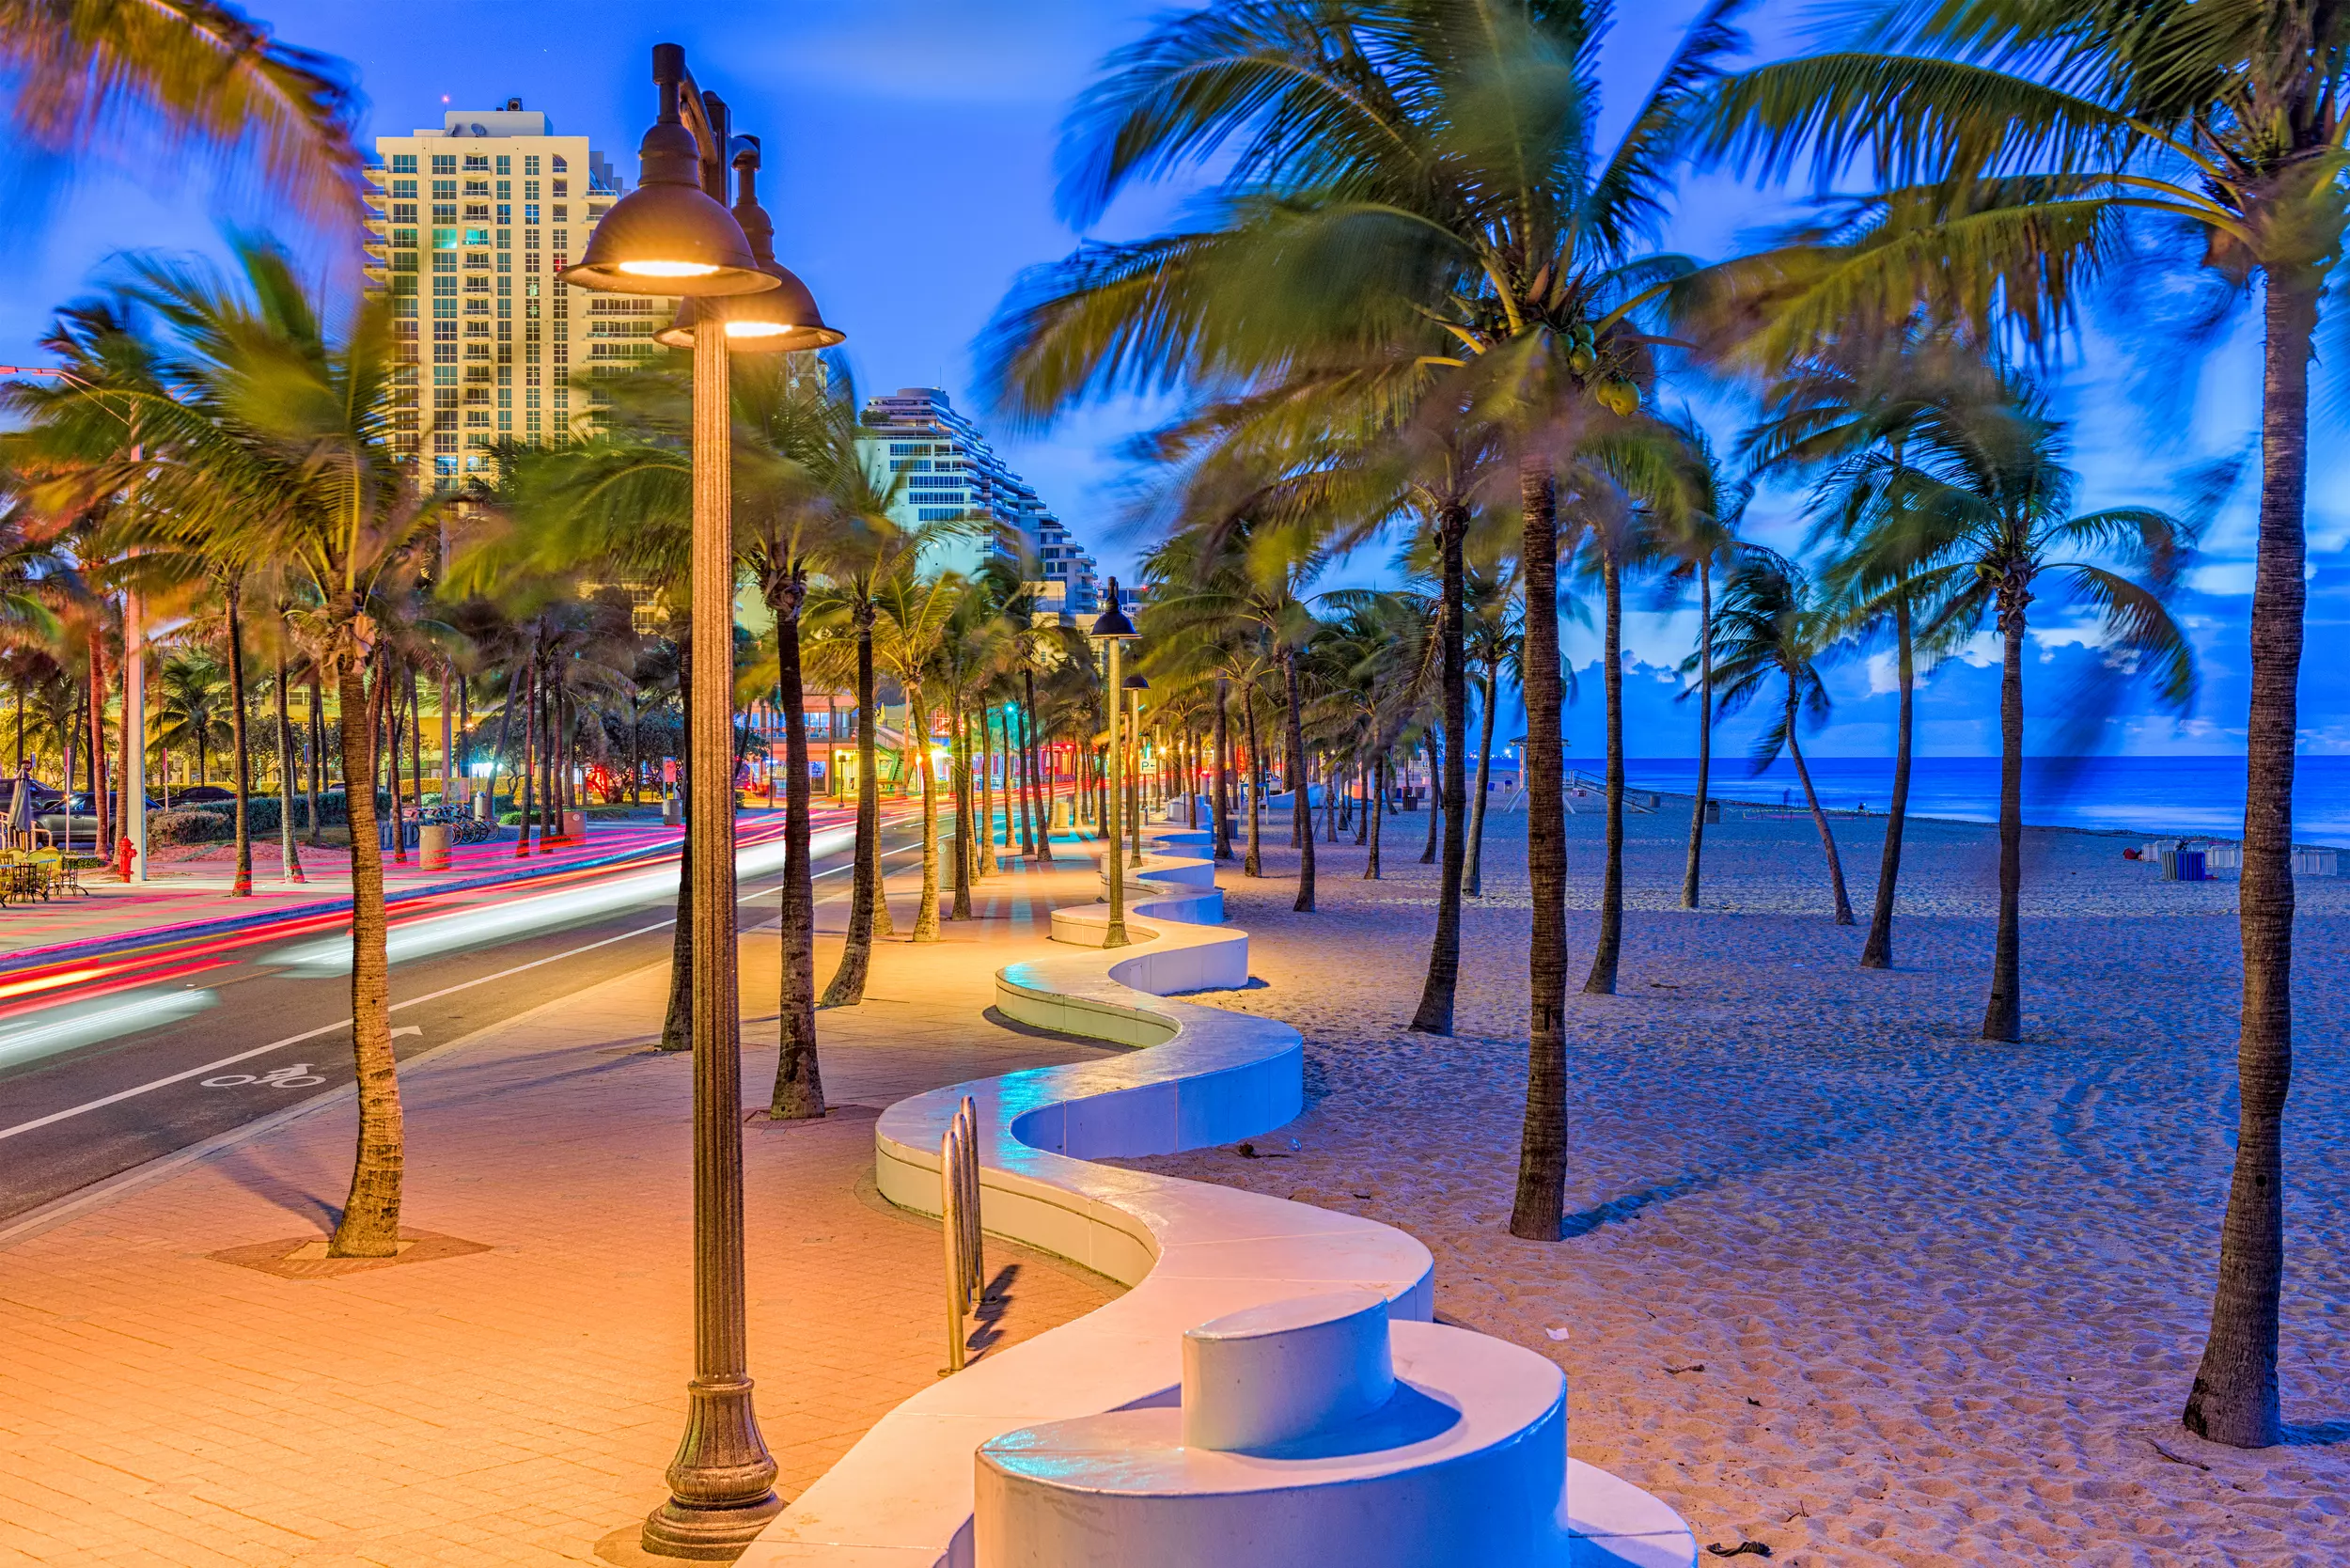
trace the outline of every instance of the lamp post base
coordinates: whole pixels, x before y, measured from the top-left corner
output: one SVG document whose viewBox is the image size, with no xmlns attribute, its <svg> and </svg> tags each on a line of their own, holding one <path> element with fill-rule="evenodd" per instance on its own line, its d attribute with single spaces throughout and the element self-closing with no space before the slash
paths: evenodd
<svg viewBox="0 0 2350 1568">
<path fill-rule="evenodd" d="M 772 1490 L 757 1500 L 706 1508 L 682 1503 L 674 1497 L 648 1515 L 638 1540 L 645 1554 L 661 1559 L 732 1562 L 785 1506 Z"/>
</svg>

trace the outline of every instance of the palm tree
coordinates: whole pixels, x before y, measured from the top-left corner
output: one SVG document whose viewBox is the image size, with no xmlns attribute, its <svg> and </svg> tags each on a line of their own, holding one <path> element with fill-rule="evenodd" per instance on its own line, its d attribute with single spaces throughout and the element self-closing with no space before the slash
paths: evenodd
<svg viewBox="0 0 2350 1568">
<path fill-rule="evenodd" d="M 920 575 L 916 555 L 900 556 L 897 568 L 881 581 L 873 597 L 879 612 L 872 643 L 875 661 L 894 678 L 907 703 L 907 738 L 920 783 L 922 804 L 920 891 L 911 942 L 927 943 L 938 941 L 940 877 L 935 773 L 932 742 L 932 698 L 948 690 L 940 667 L 967 592 L 967 580 L 952 571 Z"/>
<path fill-rule="evenodd" d="M 1800 747 L 1800 723 L 1824 724 L 1831 703 L 1818 667 L 1841 635 L 1841 624 L 1809 576 L 1795 561 L 1764 547 L 1747 544 L 1738 554 L 1714 620 L 1714 666 L 1719 696 L 1717 716 L 1732 716 L 1775 680 L 1783 684 L 1779 710 L 1749 752 L 1752 771 L 1760 774 L 1784 748 L 1794 760 L 1827 864 L 1837 925 L 1855 924 L 1833 834 L 1820 803 Z"/>
<path fill-rule="evenodd" d="M 1798 343 L 1859 306 L 1930 294 L 2041 339 L 2062 329 L 2088 282 L 2140 247 L 2117 243 L 2128 224 L 2186 266 L 2209 266 L 2232 299 L 2263 283 L 2263 482 L 2250 631 L 2251 680 L 2240 924 L 2244 972 L 2238 1138 L 2209 1339 L 2182 1418 L 2190 1431 L 2236 1447 L 2264 1447 L 2282 1440 L 2276 1352 L 2283 1250 L 2282 1117 L 2291 1086 L 2294 762 L 2304 611 L 2310 359 L 2350 218 L 2337 175 L 2350 123 L 2350 10 L 2337 6 L 2079 0 L 1955 5 L 1906 0 L 1877 19 L 1862 49 L 1761 68 L 1727 84 L 1712 124 L 1707 150 L 1777 171 L 1807 152 L 1823 187 L 1850 166 L 1872 165 L 1881 187 L 1855 225 L 1829 226 L 1833 249 L 1788 268 L 1765 312 L 1773 333 Z"/>
<path fill-rule="evenodd" d="M 1131 183 L 1212 160 L 1221 179 L 1206 207 L 1216 226 L 1125 246 L 1090 246 L 1026 287 L 995 333 L 994 377 L 1019 407 L 1040 416 L 1098 390 L 1283 376 L 1300 360 L 1409 367 L 1397 393 L 1425 384 L 1414 404 L 1479 410 L 1479 423 L 1508 432 L 1517 475 L 1528 635 L 1529 877 L 1533 892 L 1528 1097 L 1512 1233 L 1555 1241 L 1562 1221 L 1565 1140 L 1565 870 L 1556 585 L 1561 479 L 1571 507 L 1581 504 L 1579 443 L 1637 413 L 1653 372 L 1649 338 L 1634 321 L 1686 263 L 1649 254 L 1686 112 L 1741 40 L 1725 0 L 1701 14 L 1612 149 L 1597 146 L 1597 50 L 1605 9 L 1577 0 L 1532 8 L 1480 0 L 1225 0 L 1170 16 L 1111 59 L 1106 76 L 1082 98 L 1071 124 L 1063 206 L 1082 225 Z"/>
<path fill-rule="evenodd" d="M 204 268 L 150 261 L 139 267 L 137 292 L 165 336 L 153 356 L 168 376 L 121 389 L 121 400 L 149 445 L 146 458 L 129 460 L 155 517 L 180 519 L 181 545 L 218 536 L 222 512 L 236 512 L 312 604 L 299 629 L 338 688 L 353 874 L 352 1003 L 360 1134 L 350 1195 L 329 1244 L 330 1256 L 390 1256 L 397 1250 L 404 1156 L 401 1110 L 389 1029 L 383 876 L 371 789 L 373 716 L 389 698 L 387 672 L 374 657 L 382 609 L 410 591 L 415 544 L 438 525 L 444 503 L 422 498 L 382 439 L 396 356 L 387 306 L 371 297 L 352 306 L 308 294 L 290 257 L 264 242 L 240 244 L 241 279 L 228 284 Z"/>
<path fill-rule="evenodd" d="M 1481 847 L 1491 785 L 1491 756 L 1502 679 L 1507 673 L 1512 685 L 1523 687 L 1523 621 L 1517 606 L 1515 561 L 1502 560 L 1471 571 L 1465 595 L 1469 617 L 1465 654 L 1480 670 L 1478 753 L 1470 816 L 1464 891 L 1466 896 L 1481 897 Z"/>
<path fill-rule="evenodd" d="M 1888 968 L 1892 963 L 1892 926 L 1904 834 L 1914 741 L 1918 596 L 1914 562 L 1900 557 L 1901 524 L 1885 510 L 1908 496 L 1908 486 L 1885 480 L 1901 473 L 1902 455 L 1913 433 L 1968 417 L 1969 410 L 2003 410 L 2008 394 L 1995 370 L 1953 332 L 1908 320 L 1889 334 L 1856 331 L 1819 348 L 1778 376 L 1765 392 L 1762 419 L 1747 434 L 1746 448 L 1761 466 L 1819 473 L 1811 496 L 1812 543 L 1834 549 L 1823 574 L 1828 588 L 1846 603 L 1845 624 L 1864 633 L 1888 629 L 1894 644 L 1898 694 L 1896 754 L 1891 795 L 1872 919 L 1859 962 L 1862 967 Z M 1930 653 L 1953 651 L 1947 635 Z"/>
<path fill-rule="evenodd" d="M 201 652 L 166 655 L 159 664 L 152 725 L 155 740 L 164 750 L 184 749 L 192 758 L 197 784 L 209 783 L 209 763 L 213 748 L 230 745 L 231 731 L 224 713 L 228 694 L 218 666 Z"/>
<path fill-rule="evenodd" d="M 1867 509 L 1880 519 L 1848 570 L 1863 584 L 1908 579 L 1907 592 L 1936 607 L 1919 635 L 1925 640 L 1953 640 L 1970 635 L 1990 618 L 2002 639 L 2000 904 L 1992 984 L 1981 1032 L 1987 1039 L 2013 1042 L 2021 1038 L 2020 962 L 2021 791 L 2024 735 L 2023 669 L 2029 606 L 2059 589 L 2091 613 L 2106 651 L 2100 669 L 2123 664 L 2154 679 L 2159 700 L 2182 711 L 2192 702 L 2195 678 L 2189 647 L 2163 604 L 2187 557 L 2195 530 L 2162 511 L 2134 507 L 2072 515 L 2073 475 L 2062 465 L 2063 433 L 2029 384 L 2011 376 L 2004 407 L 1964 406 L 1932 425 L 1914 428 L 1901 460 L 1876 460 Z M 2142 582 L 2088 557 L 2099 555 L 2138 572 Z M 2082 551 L 2080 558 L 2051 559 L 2059 550 Z"/>
<path fill-rule="evenodd" d="M 1722 471 L 1707 435 L 1689 418 L 1681 421 L 1682 438 L 1690 460 L 1693 503 L 1676 521 L 1664 543 L 1672 563 L 1667 582 L 1674 588 L 1693 580 L 1700 595 L 1697 651 L 1684 666 L 1684 674 L 1694 666 L 1700 711 L 1696 781 L 1680 905 L 1688 911 L 1700 907 L 1702 838 L 1710 792 L 1711 735 L 1715 714 L 1715 672 L 1713 667 L 1714 575 L 1716 568 L 1730 561 L 1737 544 L 1737 529 L 1752 495 L 1752 481 L 1731 481 Z"/>
<path fill-rule="evenodd" d="M 0 65 L 14 84 L 8 113 L 17 142 L 55 155 L 91 152 L 154 167 L 160 141 L 164 165 L 183 174 L 198 155 L 231 172 L 247 154 L 256 155 L 270 189 L 324 226 L 347 225 L 357 218 L 361 159 L 350 136 L 361 100 L 341 61 L 272 39 L 268 28 L 222 0 L 155 0 L 102 5 L 20 0 L 0 8 Z"/>
</svg>

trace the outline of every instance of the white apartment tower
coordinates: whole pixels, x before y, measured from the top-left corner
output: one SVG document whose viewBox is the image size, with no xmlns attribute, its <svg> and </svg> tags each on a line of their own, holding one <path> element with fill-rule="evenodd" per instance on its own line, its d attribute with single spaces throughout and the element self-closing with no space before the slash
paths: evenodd
<svg viewBox="0 0 2350 1568">
<path fill-rule="evenodd" d="M 911 387 L 868 400 L 860 416 L 859 449 L 875 477 L 893 478 L 901 485 L 890 514 L 905 525 L 964 520 L 974 531 L 938 546 L 926 564 L 972 574 L 988 559 L 1010 562 L 1024 556 L 1035 573 L 1028 582 L 1036 595 L 1039 619 L 1065 619 L 1097 609 L 1097 567 L 1029 485 L 996 455 L 970 420 L 951 407 L 948 393 L 936 387 Z"/>
<path fill-rule="evenodd" d="M 547 116 L 510 100 L 499 110 L 450 110 L 441 127 L 377 138 L 368 257 L 368 275 L 390 295 L 400 353 L 392 409 L 394 450 L 443 484 L 487 471 L 490 447 L 497 441 L 558 442 L 584 431 L 589 400 L 572 384 L 585 371 L 631 368 L 652 350 L 650 335 L 671 313 L 668 301 L 596 293 L 560 284 L 556 275 L 586 248 L 590 231 L 621 194 L 619 180 L 584 136 L 556 135 Z"/>
</svg>

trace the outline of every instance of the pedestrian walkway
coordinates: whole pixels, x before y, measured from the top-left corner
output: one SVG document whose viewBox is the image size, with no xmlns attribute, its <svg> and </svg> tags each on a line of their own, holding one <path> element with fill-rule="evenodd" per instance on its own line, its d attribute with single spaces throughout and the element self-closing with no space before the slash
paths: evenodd
<svg viewBox="0 0 2350 1568">
<path fill-rule="evenodd" d="M 317 1266 L 280 1262 L 300 1239 L 324 1236 L 347 1183 L 354 1120 L 349 1101 L 325 1105 L 19 1238 L 0 1252 L 0 1564 L 550 1564 L 592 1560 L 595 1542 L 655 1506 L 682 1423 L 691 1362 L 690 1062 L 653 1051 L 668 979 L 666 964 L 623 975 L 402 1068 L 409 1140 L 406 1225 L 421 1240 L 400 1262 Z M 887 1410 L 934 1379 L 945 1360 L 938 1231 L 885 1205 L 871 1190 L 872 1116 L 898 1097 L 970 1077 L 1114 1053 L 990 1022 L 995 968 L 1044 950 L 1050 905 L 1092 897 L 1091 867 L 1072 857 L 1065 870 L 987 878 L 972 922 L 944 924 L 939 944 L 880 943 L 865 1004 L 820 1014 L 822 1071 L 835 1116 L 816 1124 L 745 1123 L 749 1341 L 760 1416 L 788 1497 L 807 1486 Z M 979 1342 L 1007 1345 L 1091 1309 L 1117 1287 L 1059 1261 L 992 1242 L 987 1261 L 1008 1299 Z M 743 935 L 745 1105 L 764 1107 L 776 1061 L 776 934 L 771 923 Z M 820 906 L 819 982 L 837 960 L 845 900 Z M 889 886 L 900 932 L 911 929 L 916 881 L 908 872 Z"/>
</svg>

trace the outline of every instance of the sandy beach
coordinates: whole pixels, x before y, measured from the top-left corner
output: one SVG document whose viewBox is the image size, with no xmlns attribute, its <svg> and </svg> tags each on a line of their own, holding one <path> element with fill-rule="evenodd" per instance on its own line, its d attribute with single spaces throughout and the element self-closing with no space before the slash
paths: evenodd
<svg viewBox="0 0 2350 1568">
<path fill-rule="evenodd" d="M 1670 1500 L 1707 1544 L 1767 1544 L 1773 1561 L 1805 1564 L 2112 1563 L 2337 1564 L 2350 1560 L 2350 1174 L 2342 977 L 2350 940 L 2350 880 L 2300 880 L 2297 1076 L 2287 1127 L 2289 1255 L 2281 1362 L 2291 1445 L 2251 1453 L 2200 1443 L 2177 1426 L 2207 1313 L 2234 1124 L 2235 883 L 2169 884 L 2120 854 L 2131 837 L 2049 829 L 2027 835 L 2024 1043 L 1979 1041 L 1996 896 L 1994 828 L 1949 821 L 1910 823 L 1893 972 L 1857 968 L 1862 930 L 1836 928 L 1810 822 L 1727 813 L 1709 832 L 1705 910 L 1677 909 L 1689 802 L 1628 823 L 1626 938 L 1618 996 L 1579 995 L 1596 917 L 1602 818 L 1571 819 L 1571 1236 L 1545 1247 L 1506 1233 L 1522 1103 L 1527 935 L 1523 815 L 1488 823 L 1485 894 L 1465 915 L 1458 1038 L 1409 1034 L 1434 906 L 1435 868 L 1418 864 L 1425 816 L 1388 819 L 1385 880 L 1362 882 L 1363 850 L 1321 843 L 1320 912 L 1297 916 L 1286 822 L 1270 833 L 1264 881 L 1224 874 L 1231 920 L 1250 930 L 1256 987 L 1203 999 L 1289 1019 L 1307 1036 L 1309 1109 L 1248 1159 L 1228 1146 L 1136 1164 L 1375 1216 L 1418 1235 L 1436 1254 L 1439 1315 L 1549 1354 L 1569 1372 L 1574 1450 Z M 1867 921 L 1883 820 L 1837 822 L 1854 906 Z"/>
</svg>

